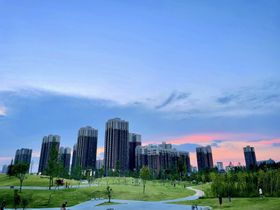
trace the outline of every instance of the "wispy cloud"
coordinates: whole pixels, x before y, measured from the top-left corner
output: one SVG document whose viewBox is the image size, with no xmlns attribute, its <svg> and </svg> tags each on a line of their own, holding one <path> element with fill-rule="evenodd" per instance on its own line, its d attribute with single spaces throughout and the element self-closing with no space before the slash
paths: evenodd
<svg viewBox="0 0 280 210">
<path fill-rule="evenodd" d="M 2 116 L 6 116 L 7 112 L 6 108 L 5 107 L 0 105 L 0 118 Z"/>
<path fill-rule="evenodd" d="M 165 101 L 164 101 L 159 105 L 154 108 L 159 109 L 160 109 L 165 107 L 177 101 L 183 100 L 188 98 L 191 94 L 190 93 L 186 93 L 174 91 L 174 92 L 171 93 Z"/>
</svg>

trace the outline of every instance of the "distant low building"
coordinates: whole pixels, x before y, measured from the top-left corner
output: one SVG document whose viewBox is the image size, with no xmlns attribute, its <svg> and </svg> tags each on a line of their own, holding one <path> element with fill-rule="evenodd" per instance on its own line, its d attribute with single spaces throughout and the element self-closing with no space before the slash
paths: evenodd
<svg viewBox="0 0 280 210">
<path fill-rule="evenodd" d="M 266 160 L 257 161 L 257 166 L 264 165 L 272 165 L 276 163 L 274 160 L 270 159 Z"/>
<path fill-rule="evenodd" d="M 4 174 L 6 174 L 8 170 L 8 165 L 3 165 L 1 173 L 2 172 Z"/>
<path fill-rule="evenodd" d="M 170 170 L 174 170 L 178 165 L 179 161 L 183 162 L 186 168 L 186 174 L 190 172 L 191 172 L 190 160 L 188 152 L 181 151 L 177 151 L 174 147 L 173 149 L 171 144 L 167 144 L 164 142 L 161 144 L 157 145 L 151 144 L 144 146 L 137 146 L 136 149 L 136 169 L 140 169 L 144 166 L 148 166 L 152 173 L 155 175 L 159 174 L 160 171 Z"/>
<path fill-rule="evenodd" d="M 224 170 L 223 163 L 224 162 L 217 162 L 217 167 L 218 171 L 220 171 Z"/>
</svg>

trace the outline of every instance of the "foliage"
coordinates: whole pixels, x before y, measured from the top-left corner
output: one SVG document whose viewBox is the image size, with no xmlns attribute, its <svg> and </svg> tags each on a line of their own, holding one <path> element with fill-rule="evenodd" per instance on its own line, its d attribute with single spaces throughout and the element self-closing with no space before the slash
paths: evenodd
<svg viewBox="0 0 280 210">
<path fill-rule="evenodd" d="M 18 191 L 16 188 L 14 191 L 14 201 L 13 205 L 14 203 L 14 208 L 17 209 L 17 208 L 20 204 L 21 202 L 21 198 L 19 194 L 18 195 Z"/>
<path fill-rule="evenodd" d="M 223 199 L 223 203 L 222 206 L 220 206 L 217 198 L 205 198 L 192 201 L 186 201 L 174 202 L 174 204 L 193 205 L 204 206 L 208 206 L 212 207 L 212 209 L 216 210 L 214 209 L 239 210 L 278 210 L 280 205 L 280 198 L 278 198 L 268 197 L 263 199 L 255 198 L 233 198 L 230 203 L 228 199 Z"/>
<path fill-rule="evenodd" d="M 18 163 L 14 165 L 10 165 L 9 177 L 10 176 L 14 176 L 19 179 L 20 183 L 20 192 L 22 191 L 22 187 L 24 179 L 26 178 L 26 174 L 28 173 L 29 166 L 28 164 Z"/>
<path fill-rule="evenodd" d="M 49 177 L 49 188 L 50 190 L 53 185 L 53 178 L 57 176 L 58 176 L 60 167 L 59 168 L 58 157 L 58 152 L 55 145 L 53 144 L 51 148 L 50 155 L 48 161 L 48 165 L 46 171 L 46 175 L 50 176 Z"/>
<path fill-rule="evenodd" d="M 217 196 L 218 194 L 223 196 L 242 197 L 247 197 L 258 196 L 258 189 L 262 187 L 263 193 L 267 196 L 280 196 L 280 169 L 268 169 L 267 171 L 261 170 L 256 172 L 248 171 L 231 172 L 224 174 L 212 173 L 211 176 L 212 184 L 211 188 L 214 195 Z"/>
<path fill-rule="evenodd" d="M 108 187 L 107 185 L 106 192 L 106 193 L 108 197 L 108 202 L 110 203 L 111 202 L 112 190 L 109 185 Z"/>
<path fill-rule="evenodd" d="M 143 194 L 145 193 L 146 183 L 146 182 L 150 177 L 150 171 L 148 167 L 147 166 L 143 166 L 140 171 L 140 178 L 142 179 L 143 185 Z"/>
</svg>

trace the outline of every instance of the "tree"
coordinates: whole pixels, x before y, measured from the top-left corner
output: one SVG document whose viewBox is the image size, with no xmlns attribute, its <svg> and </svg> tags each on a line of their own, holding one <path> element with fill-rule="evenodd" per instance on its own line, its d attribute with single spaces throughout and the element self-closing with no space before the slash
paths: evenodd
<svg viewBox="0 0 280 210">
<path fill-rule="evenodd" d="M 120 161 L 118 160 L 116 161 L 115 172 L 115 176 L 120 176 Z"/>
<path fill-rule="evenodd" d="M 28 164 L 18 163 L 14 165 L 13 164 L 12 171 L 12 175 L 18 178 L 20 182 L 20 190 L 19 192 L 23 191 L 22 190 L 22 187 L 24 179 L 26 178 L 26 174 L 28 173 L 29 166 Z"/>
<path fill-rule="evenodd" d="M 21 198 L 19 194 L 18 195 L 18 190 L 16 190 L 18 189 L 14 190 L 14 209 L 16 210 L 18 206 L 19 206 L 21 202 Z"/>
<path fill-rule="evenodd" d="M 140 171 L 140 178 L 142 179 L 143 185 L 143 194 L 145 193 L 146 183 L 146 182 L 150 177 L 150 171 L 148 167 L 147 166 L 143 166 Z"/>
<path fill-rule="evenodd" d="M 106 193 L 108 197 L 108 202 L 110 203 L 111 202 L 111 198 L 112 190 L 109 185 L 108 187 L 107 185 L 106 192 Z"/>
<path fill-rule="evenodd" d="M 49 177 L 49 191 L 51 188 L 52 185 L 53 187 L 53 178 L 58 175 L 59 171 L 58 154 L 58 152 L 55 146 L 56 145 L 52 145 L 48 162 L 48 167 L 47 165 L 46 173 Z"/>
<path fill-rule="evenodd" d="M 91 186 L 91 184 L 94 180 L 94 175 L 93 177 L 92 170 L 91 169 L 87 169 L 86 172 L 86 178 L 88 182 L 89 186 Z"/>
<path fill-rule="evenodd" d="M 81 180 L 82 176 L 82 169 L 79 163 L 77 162 L 79 161 L 77 161 L 73 169 L 73 171 L 71 171 L 71 177 L 77 180 Z"/>
<path fill-rule="evenodd" d="M 183 157 L 181 156 L 180 156 L 178 161 L 178 165 L 177 166 L 180 177 L 180 179 L 181 181 L 184 175 L 185 177 L 186 171 L 186 164 Z"/>
</svg>

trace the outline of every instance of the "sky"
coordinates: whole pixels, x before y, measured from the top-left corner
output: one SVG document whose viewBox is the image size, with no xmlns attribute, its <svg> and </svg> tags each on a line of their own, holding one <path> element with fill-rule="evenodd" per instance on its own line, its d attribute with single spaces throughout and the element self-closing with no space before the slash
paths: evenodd
<svg viewBox="0 0 280 210">
<path fill-rule="evenodd" d="M 257 160 L 273 159 L 280 162 L 280 2 L 276 0 L 266 1 L 218 1 L 148 0 L 136 1 L 126 0 L 112 1 L 74 1 L 70 0 L 52 1 L 18 0 L 12 1 L 0 0 L 0 166 L 9 163 L 14 156 L 16 149 L 24 147 L 33 149 L 34 172 L 36 171 L 43 136 L 51 134 L 61 135 L 61 145 L 72 147 L 77 140 L 78 128 L 89 125 L 98 129 L 98 158 L 102 158 L 103 154 L 105 124 L 108 119 L 119 117 L 129 121 L 130 132 L 141 133 L 143 144 L 166 142 L 173 143 L 176 148 L 190 152 L 192 166 L 196 165 L 195 148 L 201 145 L 212 145 L 214 161 L 223 161 L 225 166 L 230 162 L 244 164 L 243 147 L 248 145 L 255 146 Z"/>
</svg>

